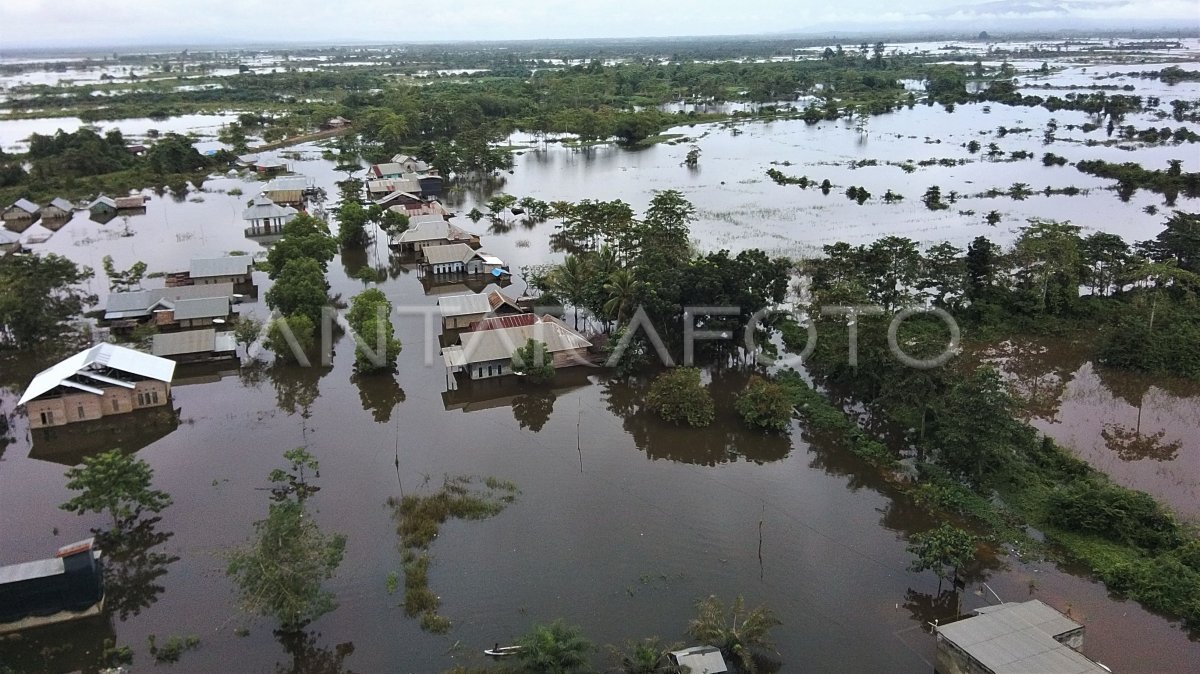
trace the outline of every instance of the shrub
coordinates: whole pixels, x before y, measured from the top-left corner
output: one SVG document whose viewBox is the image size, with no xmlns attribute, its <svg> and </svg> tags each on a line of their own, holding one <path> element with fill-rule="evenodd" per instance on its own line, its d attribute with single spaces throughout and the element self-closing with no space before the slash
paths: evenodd
<svg viewBox="0 0 1200 674">
<path fill-rule="evenodd" d="M 1181 544 L 1181 531 L 1173 516 L 1162 509 L 1148 494 L 1093 480 L 1080 479 L 1050 495 L 1048 506 L 1051 523 L 1066 530 L 1095 534 L 1115 542 L 1128 544 L 1152 551 L 1172 548 Z"/>
<path fill-rule="evenodd" d="M 645 406 L 665 420 L 677 423 L 685 422 L 693 427 L 703 427 L 709 425 L 715 417 L 714 403 L 710 394 L 701 382 L 699 369 L 694 368 L 677 368 L 663 373 L 657 377 L 650 387 Z"/>
<path fill-rule="evenodd" d="M 781 385 L 755 376 L 750 382 L 745 391 L 736 398 L 735 408 L 745 422 L 751 427 L 771 431 L 786 431 L 790 426 L 793 413 L 793 404 L 787 389 Z"/>
</svg>

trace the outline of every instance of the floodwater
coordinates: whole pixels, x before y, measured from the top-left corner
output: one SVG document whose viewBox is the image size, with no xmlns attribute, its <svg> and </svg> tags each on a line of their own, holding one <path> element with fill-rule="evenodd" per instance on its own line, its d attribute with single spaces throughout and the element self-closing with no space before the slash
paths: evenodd
<svg viewBox="0 0 1200 674">
<path fill-rule="evenodd" d="M 172 399 L 179 420 L 139 420 L 137 433 L 115 429 L 107 444 L 137 449 L 175 502 L 126 549 L 109 551 L 119 575 L 109 589 L 112 617 L 0 643 L 0 661 L 36 671 L 91 671 L 104 639 L 135 648 L 138 670 L 149 664 L 146 636 L 197 634 L 202 644 L 172 668 L 180 672 L 284 669 L 427 672 L 480 662 L 482 649 L 558 617 L 579 625 L 599 644 L 652 635 L 680 641 L 695 600 L 711 594 L 770 605 L 784 623 L 775 634 L 785 671 L 930 672 L 934 642 L 923 626 L 992 601 L 1040 598 L 1088 625 L 1083 652 L 1122 673 L 1200 670 L 1200 645 L 1174 624 L 1109 595 L 1088 577 L 1009 556 L 985 561 L 962 593 L 940 592 L 934 576 L 907 572 L 906 537 L 933 524 L 875 471 L 796 424 L 786 436 L 761 436 L 742 429 L 729 407 L 749 373 L 728 367 L 707 370 L 720 415 L 712 427 L 699 432 L 667 426 L 639 409 L 644 382 L 621 383 L 595 370 L 564 371 L 548 390 L 508 380 L 449 385 L 420 315 L 394 319 L 403 346 L 397 376 L 356 376 L 349 340 L 336 343 L 331 367 L 289 367 L 260 362 L 240 369 L 181 369 Z M 657 189 L 679 188 L 699 209 L 693 235 L 704 249 L 762 247 L 776 253 L 809 253 L 837 240 L 864 242 L 888 234 L 963 244 L 981 233 L 1006 243 L 1027 216 L 1056 217 L 1139 240 L 1154 236 L 1165 217 L 1142 212 L 1163 197 L 1141 191 L 1125 204 L 1100 181 L 1066 167 L 1044 168 L 1039 161 L 985 162 L 962 147 L 972 137 L 1004 148 L 1160 164 L 1181 157 L 1188 172 L 1200 168 L 1189 147 L 1089 148 L 1064 140 L 1045 148 L 1040 132 L 1051 115 L 1040 109 L 962 106 L 952 113 L 922 106 L 872 120 L 865 136 L 839 122 L 808 126 L 799 121 L 680 128 L 702 151 L 699 168 L 681 165 L 691 141 L 636 151 L 604 146 L 578 150 L 543 144 L 522 153 L 512 174 L 447 195 L 448 206 L 462 214 L 497 190 L 546 200 L 625 199 L 640 211 Z M 267 511 L 269 471 L 282 465 L 282 451 L 304 444 L 321 461 L 320 492 L 309 500 L 323 529 L 348 536 L 347 556 L 330 584 L 341 605 L 295 638 L 276 637 L 268 621 L 240 614 L 223 558 Z M 265 250 L 242 235 L 241 209 L 258 187 L 252 178 L 217 177 L 190 191 L 153 193 L 145 213 L 98 224 L 81 214 L 53 231 L 39 223 L 26 230 L 48 238 L 32 247 L 99 268 L 106 253 L 122 268 L 144 259 L 153 271 L 182 270 L 190 257 Z M 57 509 L 69 496 L 62 473 L 74 457 L 52 450 L 73 443 L 70 432 L 36 438 L 12 405 L 31 375 L 55 360 L 54 354 L 18 354 L 0 362 L 0 409 L 13 416 L 14 438 L 0 458 L 0 564 L 38 558 L 104 524 L 103 517 L 79 517 Z M 387 498 L 436 490 L 445 474 L 511 478 L 523 491 L 516 502 L 490 521 L 448 522 L 432 547 L 431 585 L 455 626 L 447 637 L 424 634 L 387 591 L 388 574 L 400 571 L 400 553 Z M 1095 463 L 1088 442 L 1111 422 L 1139 431 L 1128 412 L 1142 403 L 1141 433 L 1184 442 L 1174 458 L 1137 459 L 1139 486 L 1156 492 L 1155 475 L 1194 476 L 1196 391 L 1166 387 L 1132 395 L 1083 363 L 1066 361 L 1063 400 L 1032 420 Z M 365 286 L 350 276 L 367 264 L 378 271 L 379 286 L 398 307 L 430 308 L 449 286 L 428 289 L 381 244 L 335 258 L 328 274 L 333 293 L 347 299 Z M 507 260 L 513 270 L 559 258 L 551 246 L 554 223 L 472 224 L 460 217 L 456 222 L 483 235 L 484 249 Z M 931 214 L 918 200 L 929 184 L 967 194 L 1016 183 L 1090 188 L 1087 196 L 1034 196 L 1024 201 L 967 197 L 950 210 Z M 314 145 L 286 150 L 292 165 L 335 196 L 338 174 Z M 833 180 L 833 193 L 777 186 L 764 176 L 773 161 L 786 173 Z M 883 161 L 968 158 L 965 166 L 921 168 L 910 174 Z M 1060 138 L 1082 137 L 1083 114 L 1059 112 Z M 865 185 L 876 197 L 861 207 L 842 195 L 848 185 Z M 1006 215 L 1000 227 L 982 225 L 982 213 L 995 208 Z M 1034 131 L 995 138 L 997 125 L 1030 127 Z M 908 198 L 888 206 L 877 197 L 890 187 Z M 882 165 L 853 169 L 848 162 L 871 157 Z M 239 311 L 265 316 L 263 303 L 248 303 Z M 270 283 L 259 273 L 260 297 Z"/>
</svg>

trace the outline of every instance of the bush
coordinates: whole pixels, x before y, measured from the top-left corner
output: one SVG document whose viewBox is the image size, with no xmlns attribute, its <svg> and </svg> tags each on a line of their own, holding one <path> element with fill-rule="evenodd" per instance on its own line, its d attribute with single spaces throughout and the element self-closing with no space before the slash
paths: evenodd
<svg viewBox="0 0 1200 674">
<path fill-rule="evenodd" d="M 1148 494 L 1093 480 L 1081 479 L 1051 494 L 1048 503 L 1049 518 L 1052 524 L 1067 530 L 1094 534 L 1115 542 L 1127 544 L 1152 551 L 1174 548 L 1181 544 L 1182 538 L 1179 526 L 1173 516 L 1164 510 Z"/>
<path fill-rule="evenodd" d="M 701 383 L 699 370 L 695 368 L 677 368 L 660 374 L 651 385 L 646 401 L 646 407 L 666 421 L 677 423 L 685 422 L 694 427 L 703 427 L 709 425 L 715 417 L 715 408 L 711 395 Z"/>
<path fill-rule="evenodd" d="M 793 403 L 787 389 L 782 385 L 754 376 L 743 393 L 738 396 L 735 402 L 735 408 L 745 422 L 751 427 L 771 431 L 786 431 L 790 426 L 793 414 Z"/>
</svg>

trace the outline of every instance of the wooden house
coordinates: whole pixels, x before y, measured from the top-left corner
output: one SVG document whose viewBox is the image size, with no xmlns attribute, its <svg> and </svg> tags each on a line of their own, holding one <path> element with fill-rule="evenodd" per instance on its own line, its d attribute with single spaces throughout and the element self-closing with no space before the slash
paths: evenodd
<svg viewBox="0 0 1200 674">
<path fill-rule="evenodd" d="M 481 245 L 479 236 L 450 223 L 442 216 L 435 214 L 410 216 L 408 229 L 389 238 L 389 246 L 403 252 L 421 253 L 426 247 L 456 244 L 464 244 L 475 249 Z"/>
<path fill-rule="evenodd" d="M 282 232 L 283 226 L 295 218 L 299 212 L 295 207 L 279 205 L 263 194 L 252 199 L 247 209 L 243 211 L 242 219 L 250 224 L 245 230 L 246 236 L 263 236 L 276 235 Z"/>
<path fill-rule="evenodd" d="M 271 175 L 283 173 L 290 170 L 290 166 L 288 162 L 281 159 L 263 158 L 259 158 L 253 162 L 252 167 L 257 174 L 264 175 Z"/>
<path fill-rule="evenodd" d="M 118 209 L 116 201 L 108 196 L 101 195 L 87 205 L 89 212 L 94 216 L 111 216 L 115 215 Z"/>
<path fill-rule="evenodd" d="M 455 243 L 443 245 L 430 245 L 422 248 L 423 262 L 419 268 L 420 273 L 435 275 L 454 275 L 458 274 L 472 276 L 491 275 L 495 272 L 507 274 L 504 263 L 501 259 L 476 249 L 465 243 Z"/>
<path fill-rule="evenodd" d="M 490 378 L 512 374 L 512 356 L 517 349 L 525 346 L 531 338 L 546 344 L 547 355 L 555 369 L 591 363 L 588 351 L 592 344 L 579 333 L 552 316 L 545 315 L 530 323 L 509 327 L 463 332 L 459 338 L 460 344 L 444 347 L 442 353 L 444 363 L 451 372 L 464 373 L 473 380 Z"/>
<path fill-rule="evenodd" d="M 487 295 L 480 293 L 478 294 L 469 294 L 451 295 L 440 297 L 437 302 L 441 316 L 443 329 L 451 330 L 468 328 L 471 324 L 477 322 L 487 316 L 490 311 L 490 305 Z"/>
<path fill-rule="evenodd" d="M 102 552 L 96 547 L 93 537 L 58 548 L 55 557 L 0 567 L 0 635 L 100 615 L 104 605 L 104 575 L 100 561 Z"/>
<path fill-rule="evenodd" d="M 35 429 L 88 421 L 144 408 L 168 405 L 175 362 L 110 343 L 102 343 L 80 352 L 44 370 L 35 376 L 17 403 L 26 407 L 30 428 Z"/>
<path fill-rule="evenodd" d="M 26 199 L 22 198 L 17 200 L 3 211 L 0 215 L 0 219 L 7 221 L 31 221 L 36 219 L 40 214 L 41 210 L 38 205 Z"/>
<path fill-rule="evenodd" d="M 131 196 L 119 197 L 114 200 L 116 207 L 118 211 L 137 210 L 145 209 L 148 197 L 141 195 L 133 195 Z"/>
<path fill-rule="evenodd" d="M 225 359 L 231 359 L 236 357 L 237 342 L 233 332 L 218 332 L 212 328 L 171 333 L 154 334 L 152 343 L 151 354 L 178 362 L 204 362 Z"/>
<path fill-rule="evenodd" d="M 63 220 L 71 218 L 73 214 L 74 206 L 71 202 L 61 198 L 55 198 L 41 210 L 43 220 Z"/>
<path fill-rule="evenodd" d="M 243 285 L 252 283 L 253 263 L 253 258 L 247 255 L 212 258 L 193 258 L 190 262 L 188 276 L 192 285 L 205 285 L 224 284 Z"/>
<path fill-rule="evenodd" d="M 262 194 L 275 203 L 285 205 L 302 206 L 308 193 L 315 189 L 313 182 L 305 176 L 285 176 L 275 178 L 265 184 L 262 190 Z"/>
<path fill-rule="evenodd" d="M 127 330 L 139 325 L 152 324 L 164 331 L 203 328 L 227 324 L 232 317 L 231 299 L 235 289 L 229 282 L 219 284 L 180 286 L 129 292 L 112 293 L 108 296 L 103 318 L 113 330 Z"/>
<path fill-rule="evenodd" d="M 409 155 L 403 154 L 396 154 L 391 159 L 391 163 L 398 165 L 402 173 L 417 174 L 424 174 L 432 171 L 432 167 L 426 162 Z"/>
</svg>

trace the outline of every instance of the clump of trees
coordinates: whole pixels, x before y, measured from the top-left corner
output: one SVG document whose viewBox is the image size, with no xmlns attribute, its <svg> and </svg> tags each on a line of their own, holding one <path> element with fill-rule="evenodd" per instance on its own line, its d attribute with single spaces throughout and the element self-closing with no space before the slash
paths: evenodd
<svg viewBox="0 0 1200 674">
<path fill-rule="evenodd" d="M 737 396 L 734 407 L 746 424 L 753 428 L 769 431 L 782 432 L 788 430 L 792 422 L 794 402 L 786 387 L 770 380 L 759 377 L 753 377 L 744 391 Z"/>
<path fill-rule="evenodd" d="M 354 297 L 346 319 L 357 336 L 355 367 L 360 372 L 383 370 L 390 370 L 394 367 L 402 346 L 400 340 L 394 336 L 394 327 L 391 320 L 392 304 L 379 289 L 371 288 Z"/>
<path fill-rule="evenodd" d="M 115 449 L 84 458 L 82 465 L 71 468 L 66 473 L 68 489 L 81 492 L 61 505 L 61 509 L 82 515 L 88 512 L 107 513 L 112 519 L 114 528 L 118 528 L 141 515 L 143 511 L 157 513 L 171 504 L 172 498 L 165 492 L 152 488 L 153 470 L 147 463 L 119 449 Z"/>
<path fill-rule="evenodd" d="M 748 609 L 743 598 L 739 595 L 727 609 L 723 602 L 715 596 L 709 596 L 696 604 L 697 616 L 688 624 L 688 634 L 697 641 L 714 646 L 720 649 L 724 657 L 743 672 L 758 672 L 760 661 L 767 652 L 774 652 L 774 645 L 769 632 L 781 623 L 769 608 L 762 606 L 752 609 Z"/>
<path fill-rule="evenodd" d="M 52 253 L 45 255 L 12 255 L 0 257 L 0 346 L 19 348 L 33 347 L 49 339 L 62 337 L 65 324 L 80 316 L 85 307 L 98 300 L 81 286 L 93 277 L 93 271 L 87 267 L 81 267 L 67 258 Z"/>
<path fill-rule="evenodd" d="M 659 375 L 650 386 L 645 403 L 647 408 L 665 420 L 679 424 L 684 423 L 694 427 L 701 427 L 709 425 L 715 417 L 715 408 L 711 395 L 701 382 L 700 370 L 696 368 L 674 368 Z"/>
<path fill-rule="evenodd" d="M 530 382 L 536 384 L 544 383 L 553 379 L 555 374 L 555 368 L 553 362 L 553 356 L 548 352 L 546 343 L 530 338 L 526 344 L 517 348 L 512 355 L 511 366 L 514 373 L 527 377 Z"/>
</svg>

